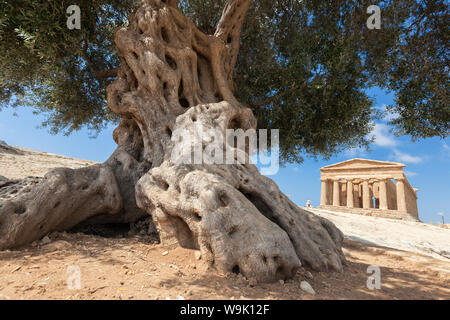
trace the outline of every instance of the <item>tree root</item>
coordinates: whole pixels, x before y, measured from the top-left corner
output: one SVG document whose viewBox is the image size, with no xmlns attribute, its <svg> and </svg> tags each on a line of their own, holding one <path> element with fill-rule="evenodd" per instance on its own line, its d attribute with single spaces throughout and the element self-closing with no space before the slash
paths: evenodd
<svg viewBox="0 0 450 320">
<path fill-rule="evenodd" d="M 38 239 L 52 231 L 69 229 L 90 217 L 103 213 L 114 214 L 118 213 L 122 206 L 121 196 L 112 169 L 106 165 L 96 165 L 90 167 L 78 169 L 56 169 L 47 174 L 44 178 L 28 178 L 21 180 L 10 181 L 0 189 L 0 249 L 11 248 L 26 244 Z"/>
</svg>

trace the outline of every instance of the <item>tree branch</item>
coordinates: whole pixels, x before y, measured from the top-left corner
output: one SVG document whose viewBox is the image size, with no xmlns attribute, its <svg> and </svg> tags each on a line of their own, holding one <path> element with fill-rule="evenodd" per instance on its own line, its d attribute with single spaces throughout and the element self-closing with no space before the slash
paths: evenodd
<svg viewBox="0 0 450 320">
<path fill-rule="evenodd" d="M 299 88 L 300 88 L 300 85 L 295 85 L 293 86 L 287 90 L 282 92 L 278 92 L 274 95 L 262 101 L 250 104 L 254 107 L 261 107 L 267 105 L 275 100 L 287 95 L 293 92 Z M 303 86 L 306 86 L 307 84 L 306 80 L 303 84 Z"/>
<path fill-rule="evenodd" d="M 243 23 L 245 19 L 245 16 L 251 4 L 252 0 L 230 0 L 226 5 L 223 11 L 222 16 L 218 24 L 215 34 L 215 36 L 221 39 L 225 42 L 231 42 L 228 41 L 230 36 L 239 35 Z"/>
<path fill-rule="evenodd" d="M 82 47 L 81 55 L 85 60 L 87 64 L 89 69 L 95 77 L 95 78 L 100 79 L 104 79 L 108 78 L 117 77 L 118 72 L 118 68 L 114 69 L 104 70 L 96 70 L 94 66 L 96 65 L 93 62 L 90 58 L 87 50 L 89 45 L 87 40 L 85 40 L 83 44 L 83 49 Z"/>
<path fill-rule="evenodd" d="M 117 77 L 118 71 L 119 70 L 117 67 L 116 69 L 102 70 L 94 70 L 94 76 L 99 79 L 103 79 L 108 78 Z"/>
<path fill-rule="evenodd" d="M 224 69 L 227 76 L 227 80 L 232 84 L 233 80 L 232 81 L 235 65 L 236 65 L 237 57 L 240 47 L 240 37 L 241 29 L 250 6 L 253 0 L 230 0 L 227 4 L 224 9 L 216 30 L 214 36 L 220 39 L 227 46 L 226 55 L 224 61 Z"/>
</svg>

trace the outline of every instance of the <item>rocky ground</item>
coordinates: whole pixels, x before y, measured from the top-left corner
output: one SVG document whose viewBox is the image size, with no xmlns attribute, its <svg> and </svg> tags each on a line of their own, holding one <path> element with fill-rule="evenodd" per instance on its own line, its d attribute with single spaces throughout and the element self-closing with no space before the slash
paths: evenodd
<svg viewBox="0 0 450 320">
<path fill-rule="evenodd" d="M 0 251 L 0 299 L 450 299 L 450 262 L 449 258 L 450 230 L 424 224 L 314 210 L 312 211 L 331 220 L 346 234 L 344 250 L 348 263 L 343 273 L 324 273 L 300 269 L 294 279 L 270 284 L 254 284 L 240 275 L 230 274 L 224 275 L 208 268 L 195 251 L 180 248 L 174 249 L 163 247 L 150 237 L 123 231 L 111 234 L 106 237 L 81 233 L 54 233 L 28 246 L 14 250 Z M 61 166 L 75 168 L 88 165 L 93 163 L 26 149 L 0 146 L 0 176 L 12 179 L 28 176 L 42 176 L 52 168 Z M 381 272 L 381 289 L 370 290 L 367 286 L 369 266 L 378 266 Z M 76 289 L 78 271 L 80 288 Z M 308 290 L 306 281 L 314 291 Z"/>
</svg>

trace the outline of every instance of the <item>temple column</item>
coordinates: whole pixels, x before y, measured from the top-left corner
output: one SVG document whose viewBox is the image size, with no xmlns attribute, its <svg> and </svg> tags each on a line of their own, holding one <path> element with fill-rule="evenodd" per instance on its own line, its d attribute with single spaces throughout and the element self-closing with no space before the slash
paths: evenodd
<svg viewBox="0 0 450 320">
<path fill-rule="evenodd" d="M 360 193 L 360 183 L 358 182 L 354 188 L 353 192 L 354 194 L 354 207 L 359 208 L 361 208 Z"/>
<path fill-rule="evenodd" d="M 363 201 L 363 208 L 365 209 L 369 209 L 370 207 L 370 194 L 369 183 L 366 179 L 366 181 L 363 181 L 363 188 L 362 193 Z"/>
<path fill-rule="evenodd" d="M 373 192 L 374 185 L 373 183 L 369 183 L 369 188 L 370 208 L 375 208 L 373 199 L 374 197 L 374 190 Z"/>
<path fill-rule="evenodd" d="M 334 180 L 333 183 L 333 206 L 340 206 L 340 195 L 339 180 Z"/>
<path fill-rule="evenodd" d="M 387 198 L 387 193 L 386 180 L 380 180 L 379 183 L 379 209 L 383 210 L 387 210 L 388 209 Z"/>
<path fill-rule="evenodd" d="M 349 208 L 353 208 L 354 206 L 354 197 L 353 184 L 351 180 L 348 180 L 347 183 L 347 207 Z"/>
<path fill-rule="evenodd" d="M 403 212 L 405 213 L 407 212 L 406 205 L 406 200 L 405 189 L 404 180 L 402 179 L 398 179 L 400 180 L 397 180 L 396 188 L 397 196 L 397 209 L 399 212 Z"/>
<path fill-rule="evenodd" d="M 321 180 L 321 196 L 320 205 L 323 206 L 327 205 L 327 192 L 328 194 L 327 185 L 328 185 L 327 180 Z"/>
</svg>

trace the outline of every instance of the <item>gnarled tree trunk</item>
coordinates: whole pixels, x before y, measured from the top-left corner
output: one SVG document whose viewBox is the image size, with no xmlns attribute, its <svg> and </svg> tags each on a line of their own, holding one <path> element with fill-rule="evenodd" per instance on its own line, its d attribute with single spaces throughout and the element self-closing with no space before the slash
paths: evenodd
<svg viewBox="0 0 450 320">
<path fill-rule="evenodd" d="M 108 106 L 123 119 L 113 135 L 119 147 L 105 164 L 89 169 L 55 171 L 32 189 L 30 195 L 21 194 L 0 204 L 0 248 L 16 246 L 33 240 L 51 230 L 71 227 L 82 220 L 89 223 L 120 221 L 129 222 L 148 214 L 153 217 L 164 245 L 177 245 L 200 250 L 204 258 L 222 272 L 240 272 L 259 281 L 270 281 L 292 277 L 302 262 L 317 270 L 342 270 L 345 259 L 341 249 L 343 235 L 331 222 L 300 209 L 281 192 L 273 181 L 261 175 L 255 166 L 248 163 L 227 165 L 203 164 L 180 164 L 173 160 L 172 153 L 176 145 L 191 144 L 192 141 L 179 141 L 175 133 L 184 130 L 192 135 L 199 134 L 198 128 L 218 130 L 224 134 L 227 129 L 256 129 L 256 121 L 251 111 L 237 101 L 233 94 L 233 74 L 240 43 L 240 30 L 252 0 L 229 0 L 214 34 L 209 35 L 202 32 L 178 10 L 178 0 L 144 0 L 138 10 L 130 17 L 129 26 L 118 30 L 115 39 L 122 61 L 117 80 L 108 87 Z M 204 149 L 209 141 L 207 136 L 198 145 L 189 147 Z M 237 151 L 224 139 L 223 150 Z M 85 190 L 80 183 L 71 183 L 72 179 L 79 179 L 88 184 Z M 59 194 L 49 191 L 56 186 L 65 189 Z M 33 202 L 35 198 L 47 200 L 36 206 Z M 21 214 L 15 211 L 24 203 L 26 208 Z M 84 170 L 93 170 L 92 176 L 87 177 Z M 34 232 L 29 236 L 19 235 L 30 230 Z M 55 202 L 66 209 L 59 212 Z M 43 222 L 45 229 L 38 229 Z"/>
</svg>

